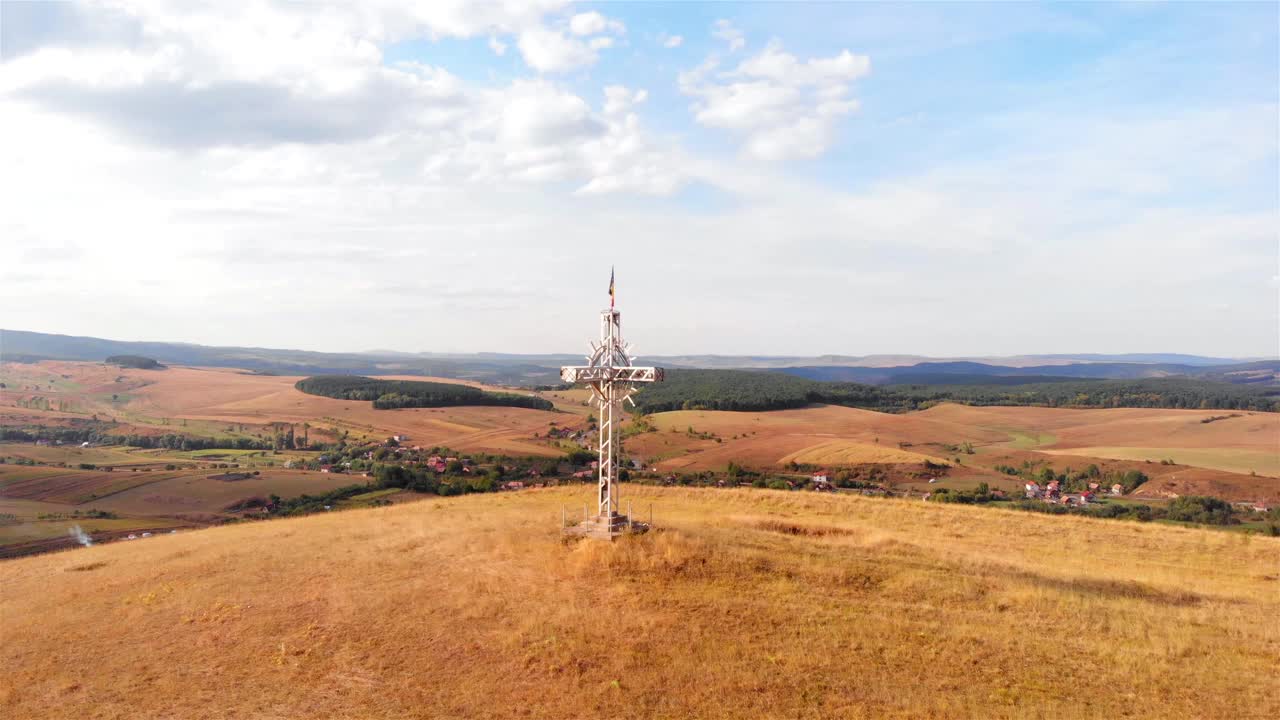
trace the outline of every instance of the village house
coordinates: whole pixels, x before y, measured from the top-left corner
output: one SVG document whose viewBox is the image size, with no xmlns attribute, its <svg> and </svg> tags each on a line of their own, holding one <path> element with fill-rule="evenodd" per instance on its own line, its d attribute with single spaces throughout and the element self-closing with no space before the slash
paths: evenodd
<svg viewBox="0 0 1280 720">
<path fill-rule="evenodd" d="M 829 473 L 825 470 L 819 470 L 812 475 L 811 479 L 813 483 L 818 484 L 818 483 L 825 484 L 829 483 Z"/>
<path fill-rule="evenodd" d="M 1039 499 L 1042 495 L 1041 487 L 1034 481 L 1028 481 L 1025 485 L 1025 496 L 1029 499 Z"/>
<path fill-rule="evenodd" d="M 1110 491 L 1111 495 L 1116 496 L 1123 495 L 1123 486 L 1119 484 L 1113 484 Z"/>
</svg>

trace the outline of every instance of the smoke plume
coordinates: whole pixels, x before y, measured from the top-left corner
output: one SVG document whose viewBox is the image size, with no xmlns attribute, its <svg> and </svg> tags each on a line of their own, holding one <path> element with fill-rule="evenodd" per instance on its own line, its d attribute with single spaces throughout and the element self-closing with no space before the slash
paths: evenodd
<svg viewBox="0 0 1280 720">
<path fill-rule="evenodd" d="M 69 534 L 85 547 L 93 546 L 93 542 L 90 536 L 82 530 L 82 529 L 79 525 L 75 525 L 73 528 L 69 529 Z"/>
</svg>

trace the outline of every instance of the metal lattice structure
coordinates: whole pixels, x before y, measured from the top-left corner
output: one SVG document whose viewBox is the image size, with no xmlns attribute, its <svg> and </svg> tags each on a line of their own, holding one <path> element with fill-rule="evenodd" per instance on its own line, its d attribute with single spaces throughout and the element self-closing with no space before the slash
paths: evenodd
<svg viewBox="0 0 1280 720">
<path fill-rule="evenodd" d="M 598 470 L 598 515 L 591 521 L 611 533 L 625 517 L 620 514 L 617 487 L 617 425 L 620 420 L 620 407 L 623 402 L 635 403 L 631 399 L 636 384 L 662 381 L 664 373 L 663 368 L 634 366 L 630 354 L 630 346 L 622 338 L 619 313 L 614 307 L 601 312 L 600 342 L 591 342 L 592 351 L 585 366 L 567 366 L 561 368 L 561 377 L 565 382 L 588 385 L 599 407 Z"/>
</svg>

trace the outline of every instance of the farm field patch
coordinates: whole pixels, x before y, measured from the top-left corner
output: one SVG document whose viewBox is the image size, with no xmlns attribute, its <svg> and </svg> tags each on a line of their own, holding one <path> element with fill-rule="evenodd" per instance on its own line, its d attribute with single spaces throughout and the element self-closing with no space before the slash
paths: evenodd
<svg viewBox="0 0 1280 720">
<path fill-rule="evenodd" d="M 1270 451 L 1230 448 L 1093 446 L 1089 447 L 1075 447 L 1065 450 L 1043 449 L 1048 454 L 1066 454 L 1123 460 L 1159 461 L 1170 459 L 1181 465 L 1248 474 L 1252 472 L 1274 478 L 1280 477 L 1280 447 Z"/>
<path fill-rule="evenodd" d="M 0 495 L 12 498 L 43 501 L 74 505 L 99 501 L 113 494 L 133 488 L 158 482 L 181 475 L 184 471 L 131 472 L 126 470 L 107 472 L 99 470 L 78 470 L 61 468 L 8 466 L 0 469 Z"/>
<path fill-rule="evenodd" d="M 142 528 L 159 529 L 182 527 L 187 524 L 181 521 L 162 518 L 118 518 L 110 519 L 88 518 L 65 518 L 54 520 L 44 520 L 7 526 L 0 526 L 0 548 L 6 545 L 35 541 L 68 538 L 68 546 L 74 545 L 74 541 L 70 541 L 72 529 L 78 527 L 87 534 L 114 533 L 136 531 Z"/>
<path fill-rule="evenodd" d="M 844 440 L 830 440 L 781 457 L 777 464 L 785 464 L 793 462 L 807 464 L 829 464 L 852 465 L 867 463 L 885 464 L 890 463 L 920 463 L 929 462 L 950 465 L 950 461 L 935 456 L 874 444 L 855 442 Z"/>
<path fill-rule="evenodd" d="M 138 515 L 159 515 L 189 513 L 220 513 L 239 501 L 254 497 L 265 498 L 274 493 L 283 497 L 294 497 L 304 494 L 320 494 L 339 487 L 367 482 L 366 478 L 346 474 L 280 470 L 263 470 L 260 475 L 230 482 L 211 477 L 212 471 L 172 478 L 156 483 L 134 488 L 94 503 L 94 507 L 105 510 Z"/>
<path fill-rule="evenodd" d="M 72 466 L 82 463 L 117 466 L 146 464 L 149 460 L 145 455 L 140 455 L 133 448 L 107 447 L 93 447 L 83 448 L 77 445 L 37 445 L 30 443 L 0 443 L 0 457 L 28 459 L 38 462 L 53 464 L 62 463 Z"/>
</svg>

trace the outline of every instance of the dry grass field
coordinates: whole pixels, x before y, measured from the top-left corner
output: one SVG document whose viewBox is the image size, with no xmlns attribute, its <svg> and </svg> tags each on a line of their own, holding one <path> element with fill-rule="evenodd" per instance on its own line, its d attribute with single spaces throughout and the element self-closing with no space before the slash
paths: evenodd
<svg viewBox="0 0 1280 720">
<path fill-rule="evenodd" d="M 955 446 L 970 442 L 976 454 L 959 456 L 968 472 L 982 472 L 993 485 L 1006 478 L 992 469 L 997 465 L 1019 465 L 1026 461 L 1081 468 L 1093 462 L 1109 469 L 1140 469 L 1153 479 L 1143 491 L 1150 497 L 1206 493 L 1232 500 L 1280 501 L 1280 414 L 1244 413 L 1207 423 L 1201 420 L 1231 414 L 1224 411 L 1145 409 L 1069 409 L 1022 407 L 972 407 L 948 404 L 913 413 L 888 414 L 831 405 L 770 412 L 681 411 L 656 414 L 651 421 L 658 431 L 627 438 L 625 448 L 665 471 L 723 470 L 731 461 L 749 467 L 778 468 L 792 461 L 816 465 L 911 462 L 956 462 Z M 1175 460 L 1176 466 L 1160 465 L 1165 458 Z M 1105 437 L 1107 446 L 1094 446 Z"/>
<path fill-rule="evenodd" d="M 299 377 L 256 375 L 233 369 L 173 367 L 162 370 L 123 369 L 92 363 L 48 361 L 29 365 L 6 363 L 0 366 L 0 378 L 13 390 L 0 395 L 0 421 L 16 424 L 35 421 L 50 424 L 97 416 L 114 418 L 121 423 L 120 432 L 164 433 L 168 432 L 217 433 L 228 427 L 254 429 L 278 422 L 312 425 L 315 438 L 334 432 L 348 432 L 352 438 L 382 439 L 394 434 L 408 435 L 414 444 L 448 446 L 458 450 L 548 456 L 560 452 L 534 439 L 535 432 L 544 434 L 551 422 L 576 423 L 587 408 L 565 400 L 567 414 L 519 408 L 488 407 L 376 410 L 367 402 L 346 401 L 305 394 L 292 387 Z M 36 396 L 49 400 L 50 411 L 21 406 Z M 408 379 L 453 382 L 442 378 L 404 377 Z M 498 389 L 473 383 L 463 383 L 487 389 Z M 61 405 L 70 411 L 56 410 Z"/>
<path fill-rule="evenodd" d="M 866 463 L 882 464 L 930 462 L 947 465 L 949 461 L 934 455 L 929 455 L 876 444 L 856 442 L 845 440 L 830 440 L 783 457 L 779 461 L 779 465 L 792 462 L 810 464 L 856 465 Z"/>
<path fill-rule="evenodd" d="M 661 532 L 619 542 L 563 544 L 558 533 L 560 507 L 579 507 L 591 491 L 581 488 L 432 500 L 381 508 L 217 528 L 7 561 L 0 564 L 0 714 L 7 718 L 526 718 L 557 717 L 782 718 L 1262 718 L 1280 715 L 1280 540 L 1158 525 L 1057 517 L 898 500 L 759 491 L 625 488 L 640 509 L 652 503 Z"/>
<path fill-rule="evenodd" d="M 1280 475 L 1280 445 L 1271 451 L 1228 448 L 1205 448 L 1174 446 L 1153 447 L 1131 446 L 1086 446 L 1062 450 L 1048 449 L 1043 451 L 1052 454 L 1065 454 L 1123 460 L 1152 460 L 1171 459 L 1180 464 L 1195 467 L 1247 474 L 1252 472 L 1274 478 Z"/>
<path fill-rule="evenodd" d="M 825 464 L 957 462 L 955 446 L 969 442 L 977 453 L 960 458 L 966 469 L 999 480 L 994 465 L 1038 462 L 1079 468 L 1094 462 L 1108 469 L 1140 468 L 1153 479 L 1143 492 L 1154 497 L 1191 494 L 1218 494 L 1226 499 L 1280 501 L 1280 414 L 1200 410 L 973 407 L 946 404 L 915 413 L 889 414 L 828 405 L 772 412 L 676 411 L 652 416 L 655 432 L 636 434 L 623 442 L 628 454 L 661 471 L 725 470 L 729 463 L 774 471 L 790 463 Z M 553 456 L 564 451 L 544 438 L 550 426 L 585 427 L 585 390 L 546 393 L 560 412 L 494 407 L 375 410 L 367 403 L 305 395 L 292 387 L 297 378 L 254 375 L 235 370 L 174 367 L 160 371 L 127 370 L 90 363 L 45 362 L 32 365 L 3 364 L 0 375 L 14 391 L 0 395 L 0 422 L 59 424 L 94 414 L 119 420 L 121 432 L 219 434 L 263 433 L 271 423 L 309 424 L 313 439 L 331 440 L 333 433 L 348 432 L 351 438 L 381 439 L 393 434 L 407 435 L 415 446 L 444 445 L 463 452 Z M 43 461 L 87 462 L 73 457 L 80 448 L 27 448 Z M 34 409 L 20 406 L 38 395 L 70 411 Z M 146 455 L 132 453 L 111 462 L 148 463 Z M 1158 464 L 1172 458 L 1177 467 Z"/>
</svg>

